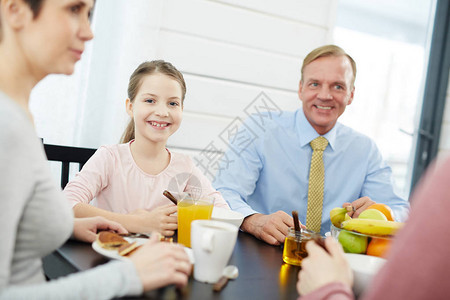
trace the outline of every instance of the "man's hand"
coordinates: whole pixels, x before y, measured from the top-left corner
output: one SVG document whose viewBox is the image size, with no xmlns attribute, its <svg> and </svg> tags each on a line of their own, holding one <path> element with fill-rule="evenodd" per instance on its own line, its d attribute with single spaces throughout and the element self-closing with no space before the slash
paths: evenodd
<svg viewBox="0 0 450 300">
<path fill-rule="evenodd" d="M 252 234 L 256 237 L 270 244 L 274 245 L 278 245 L 281 243 L 283 243 L 286 236 L 290 227 L 294 227 L 293 218 L 289 215 L 283 211 L 276 211 L 278 212 L 269 215 L 259 214 L 254 214 L 245 218 L 241 228 L 244 231 Z"/>
<path fill-rule="evenodd" d="M 120 233 L 127 233 L 128 231 L 120 224 L 116 222 L 108 220 L 102 217 L 98 216 L 97 217 L 81 218 L 75 218 L 74 221 L 73 238 L 77 239 L 84 242 L 91 242 L 95 241 L 97 232 L 100 231 L 114 231 Z"/>
<path fill-rule="evenodd" d="M 366 196 L 356 200 L 351 203 L 345 202 L 342 207 L 352 206 L 354 211 L 350 211 L 349 210 L 348 215 L 353 218 L 357 218 L 359 215 L 361 213 L 371 205 L 377 203 L 372 200 L 368 197 Z"/>
</svg>

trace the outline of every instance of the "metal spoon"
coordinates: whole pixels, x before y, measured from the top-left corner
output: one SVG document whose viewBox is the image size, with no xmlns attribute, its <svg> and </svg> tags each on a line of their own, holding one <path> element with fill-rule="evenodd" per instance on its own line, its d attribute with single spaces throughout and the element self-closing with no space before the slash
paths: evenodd
<svg viewBox="0 0 450 300">
<path fill-rule="evenodd" d="M 227 284 L 229 279 L 235 279 L 239 276 L 239 271 L 237 267 L 233 265 L 228 265 L 230 266 L 225 267 L 223 271 L 222 276 L 217 283 L 214 284 L 213 288 L 214 292 L 218 292 L 222 290 L 226 285 Z"/>
</svg>

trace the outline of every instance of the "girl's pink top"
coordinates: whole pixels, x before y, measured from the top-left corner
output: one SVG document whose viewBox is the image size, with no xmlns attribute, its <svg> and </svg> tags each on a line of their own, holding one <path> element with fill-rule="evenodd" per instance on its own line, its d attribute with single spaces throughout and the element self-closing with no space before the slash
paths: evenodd
<svg viewBox="0 0 450 300">
<path fill-rule="evenodd" d="M 208 196 L 215 197 L 214 206 L 229 208 L 226 202 L 218 191 L 213 188 L 210 182 L 194 164 L 189 156 L 182 154 L 170 152 L 170 161 L 168 166 L 160 173 L 156 175 L 147 174 L 137 166 L 131 154 L 130 143 L 100 147 L 84 166 L 82 170 L 65 186 L 64 193 L 73 207 L 79 203 L 89 203 L 99 208 L 118 213 L 130 213 L 137 209 L 151 210 L 157 207 L 173 203 L 162 194 L 166 189 L 176 196 L 184 192 L 201 197 Z M 95 198 L 95 202 L 91 202 Z"/>
</svg>

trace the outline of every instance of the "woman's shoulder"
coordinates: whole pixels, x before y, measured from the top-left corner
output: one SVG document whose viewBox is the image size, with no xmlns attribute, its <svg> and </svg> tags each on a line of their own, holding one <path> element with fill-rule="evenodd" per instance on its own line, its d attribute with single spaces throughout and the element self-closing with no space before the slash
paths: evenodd
<svg viewBox="0 0 450 300">
<path fill-rule="evenodd" d="M 3 147 L 0 148 L 0 157 L 9 157 L 10 159 L 14 158 L 24 166 L 35 165 L 42 162 L 46 159 L 42 145 L 42 141 L 36 136 L 36 131 L 30 118 L 24 109 L 20 107 L 17 103 L 6 96 L 0 91 L 0 143 Z M 8 164 L 11 166 L 14 164 Z"/>
<path fill-rule="evenodd" d="M 35 130 L 30 119 L 27 115 L 24 109 L 21 108 L 16 102 L 9 98 L 0 91 L 0 111 L 1 119 L 0 117 L 1 136 L 4 138 L 14 142 L 15 143 L 19 141 L 25 141 L 35 137 Z"/>
</svg>

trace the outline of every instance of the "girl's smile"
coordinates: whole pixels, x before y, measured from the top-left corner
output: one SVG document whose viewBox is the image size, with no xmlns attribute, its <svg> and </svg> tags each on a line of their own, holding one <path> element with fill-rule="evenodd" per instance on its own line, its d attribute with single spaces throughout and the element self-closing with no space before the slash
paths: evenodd
<svg viewBox="0 0 450 300">
<path fill-rule="evenodd" d="M 166 122 L 154 121 L 148 121 L 148 122 L 154 129 L 159 130 L 164 130 L 168 128 L 171 124 Z"/>
</svg>

